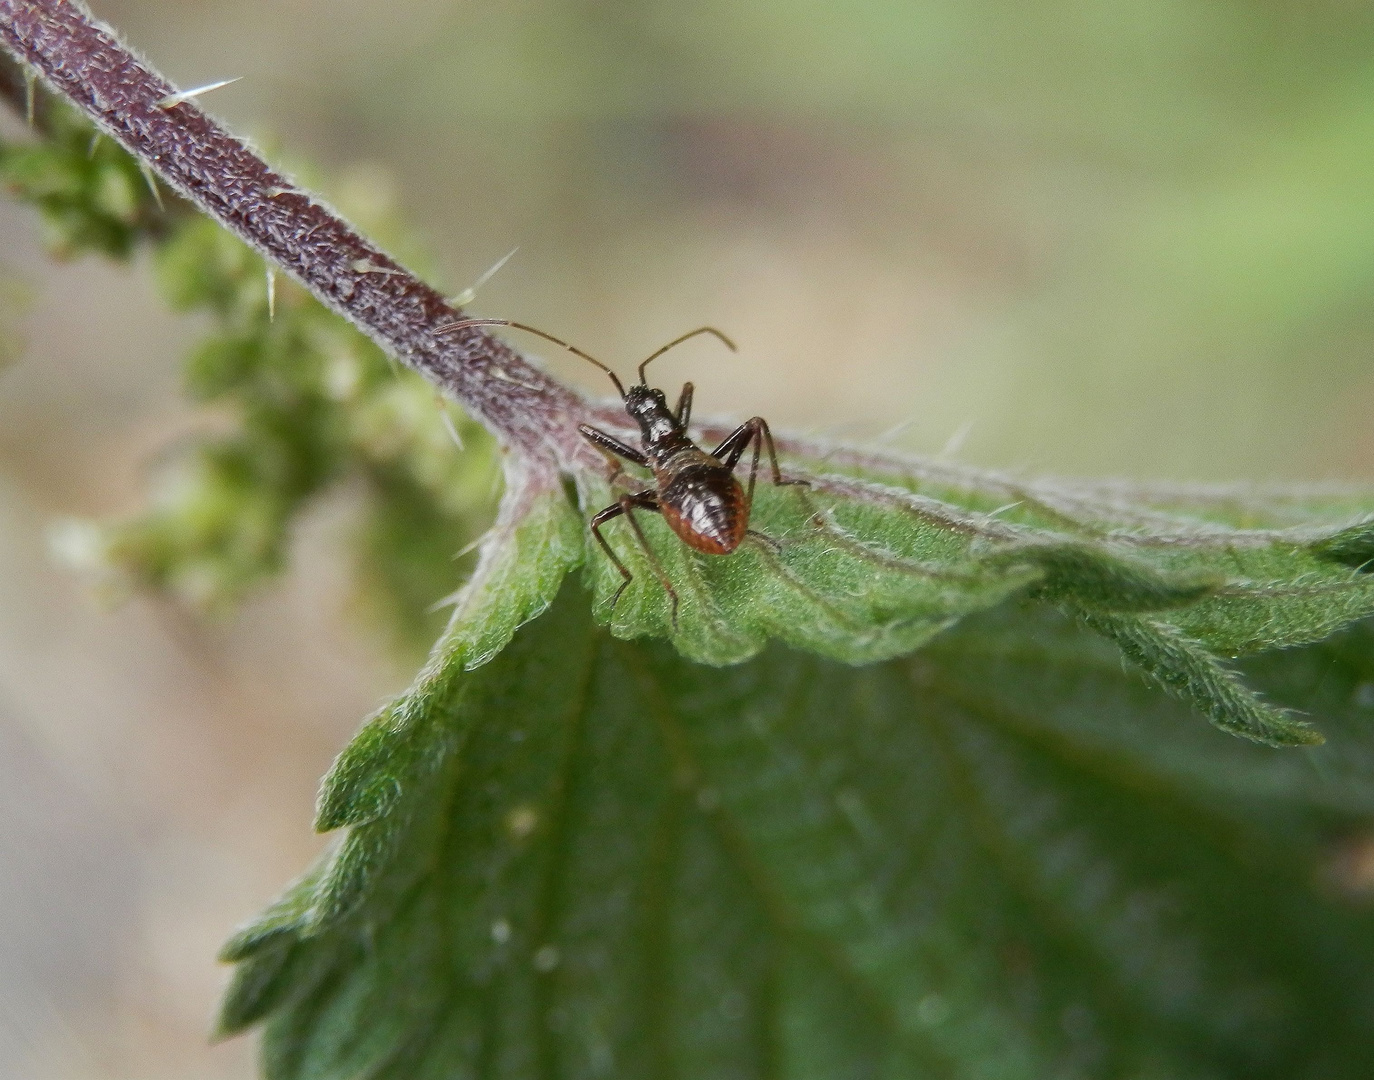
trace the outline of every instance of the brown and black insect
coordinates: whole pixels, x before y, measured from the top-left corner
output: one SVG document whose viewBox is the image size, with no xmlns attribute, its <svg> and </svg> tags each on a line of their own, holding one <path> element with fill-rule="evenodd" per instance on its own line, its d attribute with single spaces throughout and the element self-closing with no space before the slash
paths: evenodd
<svg viewBox="0 0 1374 1080">
<path fill-rule="evenodd" d="M 712 334 L 734 352 L 735 344 L 716 328 L 702 327 L 680 336 L 648 356 L 638 367 L 639 383 L 626 389 L 614 371 L 582 350 L 533 327 L 509 320 L 473 319 L 451 324 L 446 330 L 478 326 L 508 326 L 536 334 L 564 348 L 606 372 L 622 398 L 627 413 L 640 427 L 642 448 L 636 449 L 594 426 L 579 425 L 579 433 L 606 456 L 613 466 L 612 484 L 624 473 L 620 458 L 651 470 L 655 486 L 620 495 L 616 502 L 592 516 L 590 530 L 623 579 L 611 602 L 612 609 L 634 577 L 604 537 L 601 526 L 624 515 L 670 599 L 674 625 L 679 599 L 633 513 L 637 509 L 660 513 L 674 533 L 691 548 L 710 555 L 729 555 L 750 535 L 772 546 L 772 540 L 748 528 L 761 450 L 766 446 L 774 485 L 806 485 L 806 481 L 784 479 L 779 469 L 774 442 L 766 420 L 756 415 L 743 423 L 708 453 L 695 444 L 688 433 L 694 386 L 685 382 L 675 410 L 670 410 L 663 390 L 648 386 L 644 369 L 665 352 L 699 334 Z M 753 451 L 747 482 L 743 486 L 733 473 L 751 443 Z"/>
</svg>

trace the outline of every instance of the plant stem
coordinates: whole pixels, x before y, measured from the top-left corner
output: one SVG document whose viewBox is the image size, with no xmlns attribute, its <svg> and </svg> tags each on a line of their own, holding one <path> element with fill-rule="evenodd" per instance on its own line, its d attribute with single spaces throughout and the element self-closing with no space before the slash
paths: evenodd
<svg viewBox="0 0 1374 1080">
<path fill-rule="evenodd" d="M 358 234 L 351 226 L 210 119 L 191 101 L 163 104 L 177 89 L 120 43 L 112 31 L 70 0 L 0 0 L 0 44 L 135 156 L 148 163 L 166 183 L 365 332 L 385 350 L 444 389 L 523 458 L 525 468 L 551 479 L 562 468 L 596 466 L 599 460 L 577 434 L 576 423 L 592 416 L 587 403 L 496 339 L 476 328 L 446 334 L 444 326 L 463 317 L 445 298 Z"/>
</svg>

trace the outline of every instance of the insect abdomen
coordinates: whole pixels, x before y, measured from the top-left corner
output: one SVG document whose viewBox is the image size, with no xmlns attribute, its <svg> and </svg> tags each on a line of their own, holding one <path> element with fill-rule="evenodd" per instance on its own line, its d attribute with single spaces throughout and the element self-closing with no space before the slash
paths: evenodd
<svg viewBox="0 0 1374 1080">
<path fill-rule="evenodd" d="M 692 548 L 709 554 L 729 554 L 741 543 L 748 529 L 748 515 L 742 487 L 730 471 L 722 466 L 702 464 L 683 467 L 660 485 L 659 498 L 660 512 L 674 532 Z"/>
</svg>

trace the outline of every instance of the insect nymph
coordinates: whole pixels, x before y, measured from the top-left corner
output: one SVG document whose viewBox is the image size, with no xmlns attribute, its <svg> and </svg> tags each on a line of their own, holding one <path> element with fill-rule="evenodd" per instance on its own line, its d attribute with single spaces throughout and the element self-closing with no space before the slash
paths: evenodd
<svg viewBox="0 0 1374 1080">
<path fill-rule="evenodd" d="M 508 320 L 474 319 L 452 324 L 449 329 L 493 325 L 522 329 L 552 341 L 606 372 L 621 397 L 627 414 L 639 424 L 641 448 L 632 447 L 606 432 L 586 424 L 579 425 L 579 433 L 606 456 L 612 466 L 611 483 L 624 475 L 621 459 L 652 471 L 653 486 L 626 493 L 592 517 L 589 528 L 623 580 L 611 601 L 612 609 L 634 577 L 603 535 L 602 526 L 624 515 L 670 599 L 674 624 L 679 599 L 634 515 L 635 509 L 660 513 L 673 532 L 691 548 L 710 555 L 729 555 L 750 535 L 772 546 L 773 541 L 749 529 L 756 477 L 762 449 L 766 447 L 774 485 L 804 485 L 806 481 L 784 479 L 779 469 L 774 442 L 767 422 L 757 415 L 742 423 L 709 453 L 693 442 L 688 433 L 694 386 L 685 382 L 675 410 L 670 410 L 663 390 L 648 386 L 644 369 L 665 352 L 698 334 L 712 334 L 734 352 L 735 344 L 715 327 L 700 327 L 669 342 L 638 365 L 639 383 L 626 389 L 613 370 L 583 351 L 534 327 Z M 751 444 L 753 452 L 747 480 L 743 486 L 734 471 Z"/>
</svg>

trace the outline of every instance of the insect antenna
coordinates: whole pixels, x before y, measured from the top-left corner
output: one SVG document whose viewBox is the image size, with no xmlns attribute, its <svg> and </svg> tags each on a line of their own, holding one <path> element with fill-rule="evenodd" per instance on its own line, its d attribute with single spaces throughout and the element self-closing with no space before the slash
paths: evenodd
<svg viewBox="0 0 1374 1080">
<path fill-rule="evenodd" d="M 738 351 L 734 342 L 722 332 L 714 327 L 703 326 L 686 333 L 671 341 L 654 352 L 638 366 L 640 385 L 647 385 L 645 374 L 645 369 L 648 364 L 674 347 L 688 340 L 693 337 L 704 333 L 713 335 L 733 352 Z"/>
<path fill-rule="evenodd" d="M 504 326 L 524 330 L 560 346 L 604 371 L 611 379 L 621 397 L 625 398 L 625 391 L 621 381 L 613 370 L 606 365 L 585 352 L 565 341 L 539 329 L 516 321 L 490 318 L 474 318 L 446 324 L 437 328 L 440 332 L 448 332 L 472 327 L 487 326 Z"/>
</svg>

